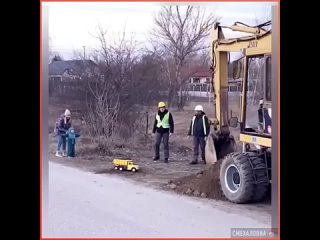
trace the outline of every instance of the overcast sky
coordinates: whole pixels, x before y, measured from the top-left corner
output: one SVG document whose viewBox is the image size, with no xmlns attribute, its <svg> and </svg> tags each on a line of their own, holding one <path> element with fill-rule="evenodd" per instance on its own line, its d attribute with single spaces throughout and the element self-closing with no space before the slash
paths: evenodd
<svg viewBox="0 0 320 240">
<path fill-rule="evenodd" d="M 64 2 L 61 3 L 57 2 L 46 2 L 42 5 L 49 8 L 48 24 L 50 41 L 49 42 L 50 48 L 52 52 L 58 52 L 62 55 L 64 59 L 71 59 L 75 50 L 83 52 L 83 46 L 85 46 L 87 55 L 94 48 L 98 48 L 98 41 L 94 36 L 97 30 L 99 24 L 109 31 L 107 32 L 114 36 L 118 36 L 122 32 L 125 27 L 127 33 L 134 35 L 135 39 L 145 44 L 147 37 L 153 26 L 153 15 L 160 9 L 161 5 L 169 3 L 142 2 L 144 3 L 135 2 L 131 3 L 127 2 L 105 2 L 101 3 L 97 2 L 87 3 L 76 2 L 72 3 Z M 271 14 L 271 6 L 278 4 L 276 3 L 229 2 L 227 3 L 194 3 L 194 5 L 204 5 L 208 12 L 212 12 L 221 17 L 221 24 L 226 25 L 231 25 L 237 21 L 243 22 L 249 25 L 256 25 L 256 19 L 261 19 L 266 21 L 272 19 L 267 19 Z M 232 31 L 225 30 L 226 37 L 236 37 Z M 178 3 L 181 5 L 188 5 L 185 3 Z"/>
</svg>

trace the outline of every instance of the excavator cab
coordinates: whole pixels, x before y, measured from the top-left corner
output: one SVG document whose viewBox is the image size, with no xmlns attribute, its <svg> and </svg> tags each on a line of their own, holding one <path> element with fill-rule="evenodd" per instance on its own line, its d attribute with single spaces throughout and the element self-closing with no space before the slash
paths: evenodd
<svg viewBox="0 0 320 240">
<path fill-rule="evenodd" d="M 214 102 L 214 119 L 211 121 L 213 129 L 206 145 L 206 161 L 213 164 L 218 161 L 222 161 L 220 169 L 220 182 L 221 188 L 226 198 L 230 201 L 236 203 L 243 203 L 261 201 L 266 195 L 270 185 L 271 167 L 271 30 L 265 30 L 265 26 L 271 25 L 271 21 L 252 27 L 238 22 L 229 28 L 235 31 L 245 32 L 251 34 L 248 36 L 229 39 L 225 39 L 222 29 L 224 27 L 217 23 L 214 28 L 212 46 L 212 63 Z M 239 115 L 238 117 L 230 117 L 229 100 L 228 72 L 229 66 L 229 56 L 230 52 L 240 52 L 243 57 L 236 63 L 234 68 L 237 78 L 241 78 L 241 85 Z M 237 145 L 235 138 L 230 129 L 238 127 L 239 139 L 241 144 Z M 251 66 L 259 66 L 262 70 L 256 75 Z"/>
</svg>

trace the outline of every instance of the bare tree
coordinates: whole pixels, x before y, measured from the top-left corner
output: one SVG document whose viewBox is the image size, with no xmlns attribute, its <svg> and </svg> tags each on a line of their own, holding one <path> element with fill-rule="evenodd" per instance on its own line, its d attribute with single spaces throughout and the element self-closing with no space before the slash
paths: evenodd
<svg viewBox="0 0 320 240">
<path fill-rule="evenodd" d="M 163 85 L 163 73 L 162 69 L 163 59 L 155 52 L 153 53 L 147 53 L 143 54 L 136 65 L 135 63 L 134 72 L 134 79 L 136 86 L 136 88 L 140 90 L 144 93 L 142 99 L 137 99 L 139 103 L 148 106 L 153 105 L 156 101 L 160 100 L 160 96 L 162 92 L 166 90 Z M 138 95 L 141 96 L 141 94 Z"/>
<path fill-rule="evenodd" d="M 88 80 L 88 90 L 86 101 L 87 107 L 87 111 L 84 117 L 86 121 L 90 135 L 94 137 L 101 136 L 109 137 L 113 138 L 119 112 L 119 106 L 120 104 L 119 99 L 119 95 L 116 93 L 112 82 L 102 78 L 97 78 L 93 80 Z"/>
<path fill-rule="evenodd" d="M 182 95 L 186 77 L 182 75 L 182 71 L 188 60 L 188 57 L 201 50 L 210 47 L 205 45 L 205 41 L 208 36 L 213 25 L 219 18 L 212 14 L 206 14 L 204 7 L 194 6 L 189 6 L 185 7 L 177 6 L 164 6 L 155 17 L 155 26 L 153 34 L 161 48 L 172 58 L 169 61 L 173 60 L 173 64 L 175 73 L 173 78 L 169 86 L 171 95 L 169 97 L 172 105 L 177 105 L 179 109 L 183 108 L 185 101 L 185 96 Z M 174 101 L 176 97 L 178 101 Z"/>
<path fill-rule="evenodd" d="M 95 57 L 99 59 L 99 73 L 93 78 L 87 80 L 88 87 L 87 102 L 87 112 L 85 117 L 91 135 L 100 141 L 100 145 L 102 139 L 105 146 L 112 141 L 114 142 L 120 139 L 128 139 L 138 130 L 135 124 L 138 121 L 141 114 L 141 109 L 140 105 L 142 100 L 145 95 L 141 94 L 144 86 L 142 81 L 134 76 L 137 64 L 137 51 L 135 42 L 133 38 L 126 38 L 125 32 L 117 39 L 112 39 L 100 25 L 97 33 L 97 38 L 100 44 L 100 49 L 97 50 Z"/>
</svg>

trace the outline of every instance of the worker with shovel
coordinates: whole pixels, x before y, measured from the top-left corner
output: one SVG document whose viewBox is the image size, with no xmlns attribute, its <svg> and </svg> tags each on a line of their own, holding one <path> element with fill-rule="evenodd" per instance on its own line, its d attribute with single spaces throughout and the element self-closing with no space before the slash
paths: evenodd
<svg viewBox="0 0 320 240">
<path fill-rule="evenodd" d="M 174 123 L 172 115 L 166 108 L 166 104 L 163 102 L 159 102 L 158 107 L 158 113 L 156 114 L 152 133 L 155 134 L 155 142 L 154 147 L 155 151 L 155 155 L 153 159 L 154 161 L 158 161 L 159 160 L 160 152 L 159 154 L 161 141 L 163 138 L 164 148 L 164 155 L 165 159 L 164 162 L 168 164 L 169 154 L 169 136 L 173 135 L 174 129 Z"/>
<path fill-rule="evenodd" d="M 197 105 L 194 110 L 195 110 L 195 114 L 192 119 L 191 122 L 188 134 L 188 136 L 193 136 L 193 146 L 194 156 L 193 161 L 190 162 L 190 164 L 198 164 L 199 146 L 200 144 L 201 152 L 201 156 L 204 164 L 206 164 L 205 153 L 205 147 L 207 138 L 209 135 L 210 131 L 210 127 L 208 118 L 205 114 L 202 105 Z"/>
</svg>

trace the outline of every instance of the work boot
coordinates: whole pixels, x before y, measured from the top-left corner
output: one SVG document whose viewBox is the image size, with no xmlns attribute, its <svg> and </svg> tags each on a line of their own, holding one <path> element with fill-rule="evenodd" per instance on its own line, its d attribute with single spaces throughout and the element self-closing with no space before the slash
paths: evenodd
<svg viewBox="0 0 320 240">
<path fill-rule="evenodd" d="M 159 157 L 154 157 L 153 160 L 155 162 L 159 160 Z"/>
<path fill-rule="evenodd" d="M 168 163 L 168 158 L 165 158 L 164 163 Z"/>
<path fill-rule="evenodd" d="M 58 151 L 57 150 L 55 156 L 58 157 L 62 157 L 61 153 Z"/>
<path fill-rule="evenodd" d="M 189 163 L 192 165 L 194 165 L 198 163 L 197 160 L 194 160 Z"/>
</svg>

